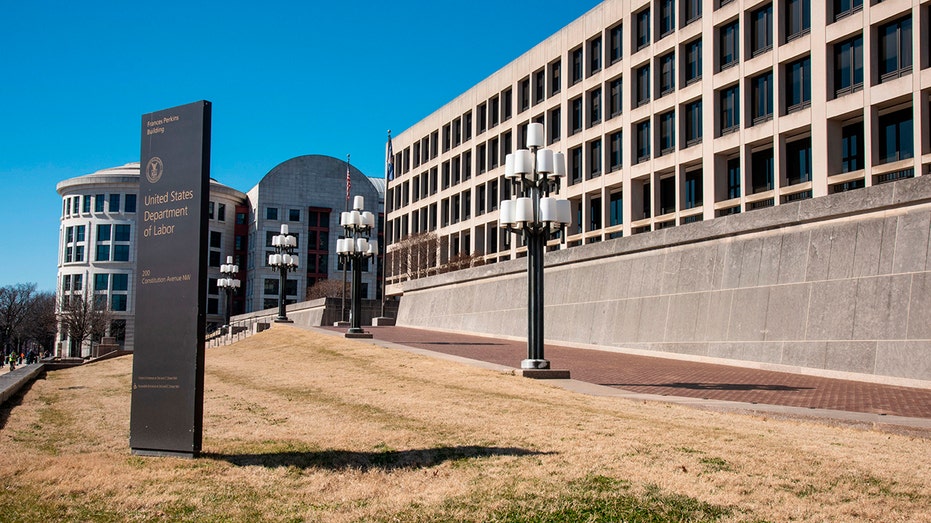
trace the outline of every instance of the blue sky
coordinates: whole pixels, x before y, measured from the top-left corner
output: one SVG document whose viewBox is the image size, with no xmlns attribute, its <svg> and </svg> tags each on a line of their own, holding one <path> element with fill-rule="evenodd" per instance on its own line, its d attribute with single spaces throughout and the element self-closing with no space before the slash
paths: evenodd
<svg viewBox="0 0 931 523">
<path fill-rule="evenodd" d="M 386 132 L 398 134 L 600 3 L 595 0 L 539 0 L 535 2 L 504 2 L 497 0 L 458 2 L 397 1 L 205 2 L 190 1 L 126 2 L 33 0 L 28 2 L 0 1 L 0 174 L 6 194 L 0 209 L 0 285 L 34 281 L 41 290 L 54 290 L 57 270 L 57 242 L 61 203 L 54 186 L 60 180 L 139 159 L 141 114 L 205 99 L 213 102 L 212 177 L 245 192 L 278 163 L 302 154 L 351 155 L 353 165 L 369 176 L 383 176 Z"/>
</svg>

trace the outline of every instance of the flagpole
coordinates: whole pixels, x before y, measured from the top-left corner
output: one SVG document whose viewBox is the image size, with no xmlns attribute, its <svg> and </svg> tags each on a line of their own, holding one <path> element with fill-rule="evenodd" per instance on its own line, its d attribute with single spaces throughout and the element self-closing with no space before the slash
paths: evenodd
<svg viewBox="0 0 931 523">
<path fill-rule="evenodd" d="M 343 282 L 341 296 L 342 296 L 341 303 L 341 321 L 346 321 L 345 310 L 346 289 L 347 281 L 346 264 L 347 260 L 344 259 L 342 265 L 343 269 L 342 270 Z M 347 153 L 346 168 L 346 188 L 345 211 L 349 212 L 349 202 L 351 185 L 350 170 L 350 155 Z"/>
<path fill-rule="evenodd" d="M 385 181 L 385 197 L 382 210 L 383 214 L 382 225 L 384 230 L 382 230 L 382 271 L 381 316 L 386 318 L 386 292 L 387 288 L 386 284 L 387 264 L 387 220 L 388 198 L 388 193 L 389 171 L 393 170 L 393 149 L 391 145 L 391 130 L 388 130 L 388 140 L 386 156 Z"/>
</svg>

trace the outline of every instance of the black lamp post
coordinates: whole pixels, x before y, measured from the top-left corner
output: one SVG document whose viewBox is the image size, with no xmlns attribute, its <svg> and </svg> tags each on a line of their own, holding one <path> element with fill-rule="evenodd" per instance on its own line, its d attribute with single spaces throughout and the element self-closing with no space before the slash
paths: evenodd
<svg viewBox="0 0 931 523">
<path fill-rule="evenodd" d="M 225 277 L 218 279 L 217 286 L 225 290 L 226 296 L 225 324 L 231 332 L 230 322 L 232 305 L 232 296 L 236 289 L 240 288 L 241 282 L 235 277 L 239 272 L 239 266 L 233 263 L 233 256 L 227 256 L 226 263 L 221 265 L 220 272 Z"/>
<path fill-rule="evenodd" d="M 371 257 L 377 253 L 377 242 L 368 240 L 375 226 L 375 219 L 373 213 L 362 210 L 365 199 L 361 196 L 355 196 L 353 200 L 353 210 L 341 213 L 340 223 L 344 230 L 345 237 L 337 240 L 337 251 L 344 263 L 351 263 L 352 277 L 351 291 L 350 326 L 345 337 L 372 337 L 371 333 L 365 333 L 361 326 L 361 283 L 362 261 L 367 258 Z"/>
<path fill-rule="evenodd" d="M 272 237 L 272 245 L 275 249 L 275 253 L 268 256 L 268 263 L 270 267 L 279 272 L 279 290 L 278 303 L 279 311 L 277 316 L 274 321 L 277 323 L 288 323 L 292 322 L 286 316 L 285 294 L 286 278 L 287 273 L 297 269 L 299 260 L 297 255 L 292 254 L 297 246 L 297 238 L 288 234 L 288 224 L 281 224 L 281 234 Z"/>
<path fill-rule="evenodd" d="M 528 357 L 521 362 L 521 369 L 550 369 L 550 362 L 544 358 L 544 285 L 543 259 L 546 242 L 561 230 L 565 239 L 565 229 L 571 222 L 571 205 L 568 200 L 551 198 L 550 193 L 559 191 L 561 178 L 566 176 L 565 155 L 548 149 L 542 149 L 544 142 L 544 128 L 542 123 L 531 123 L 528 127 L 527 145 L 529 149 L 522 149 L 506 156 L 505 175 L 511 182 L 514 189 L 511 194 L 519 197 L 502 201 L 500 205 L 499 226 L 513 233 L 522 235 L 527 245 L 528 271 Z"/>
</svg>

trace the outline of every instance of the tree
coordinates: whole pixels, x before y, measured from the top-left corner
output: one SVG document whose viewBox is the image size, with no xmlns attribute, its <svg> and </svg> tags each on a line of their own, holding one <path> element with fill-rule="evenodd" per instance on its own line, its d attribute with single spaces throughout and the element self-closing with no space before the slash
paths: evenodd
<svg viewBox="0 0 931 523">
<path fill-rule="evenodd" d="M 317 282 L 312 286 L 308 288 L 307 292 L 306 299 L 310 300 L 328 297 L 333 298 L 339 298 L 343 296 L 343 287 L 344 281 L 332 279 L 325 279 Z M 349 284 L 346 282 L 345 290 L 346 294 L 349 294 Z"/>
<path fill-rule="evenodd" d="M 11 351 L 19 351 L 25 341 L 24 330 L 31 311 L 36 287 L 36 283 L 21 283 L 0 288 L 0 346 L 5 354 Z"/>
<path fill-rule="evenodd" d="M 409 235 L 399 242 L 396 248 L 392 250 L 391 255 L 394 275 L 404 276 L 408 279 L 417 279 L 436 273 L 439 239 L 435 232 L 426 232 Z"/>
<path fill-rule="evenodd" d="M 93 297 L 85 294 L 65 296 L 60 306 L 58 318 L 64 332 L 68 334 L 72 344 L 72 350 L 77 349 L 78 354 L 68 354 L 72 356 L 80 356 L 80 349 L 87 340 L 98 341 L 105 335 L 111 319 L 111 313 L 105 302 L 100 302 Z"/>
</svg>

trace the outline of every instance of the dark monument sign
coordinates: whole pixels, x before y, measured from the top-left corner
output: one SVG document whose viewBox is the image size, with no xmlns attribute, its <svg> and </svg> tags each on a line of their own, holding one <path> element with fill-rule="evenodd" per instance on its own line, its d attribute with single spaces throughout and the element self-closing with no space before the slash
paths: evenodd
<svg viewBox="0 0 931 523">
<path fill-rule="evenodd" d="M 142 133 L 139 208 L 137 215 L 137 265 L 135 319 L 135 344 L 132 383 L 130 446 L 133 454 L 195 456 L 200 452 L 202 438 L 206 273 L 207 206 L 209 189 L 211 103 L 206 101 L 194 103 L 145 115 L 142 119 Z"/>
</svg>

